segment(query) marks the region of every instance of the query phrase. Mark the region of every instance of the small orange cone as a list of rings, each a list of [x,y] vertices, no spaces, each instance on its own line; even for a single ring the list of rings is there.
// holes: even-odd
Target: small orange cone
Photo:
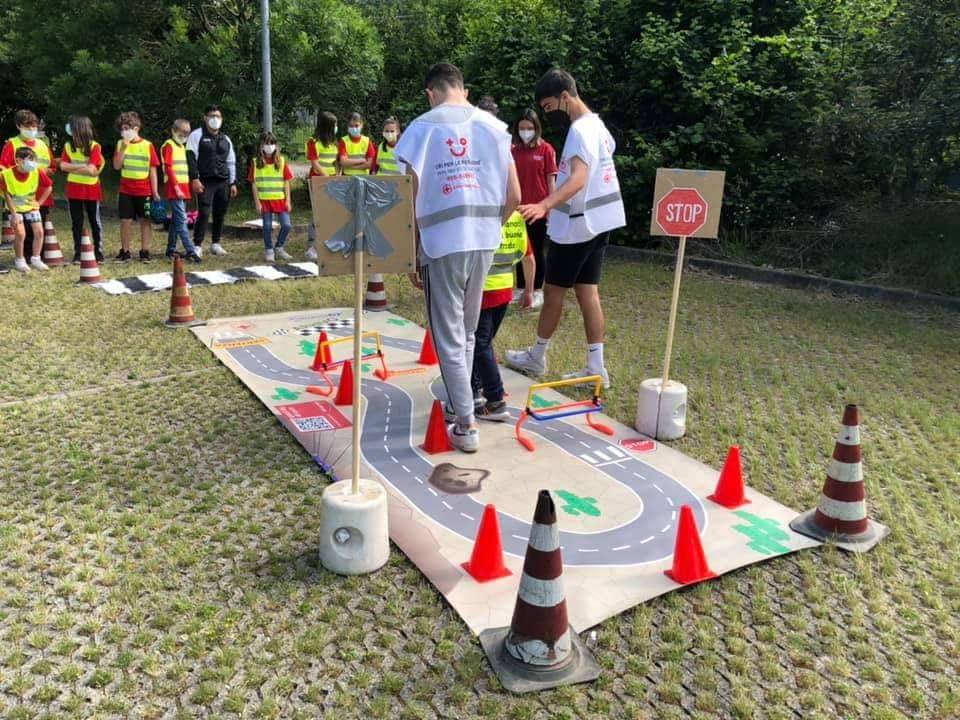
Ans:
[[[710,570],[702,546],[699,533],[692,509],[689,505],[683,505],[681,509],[677,532],[672,569],[665,571],[666,575],[678,584],[685,585],[700,582],[717,576]]]
[[[81,238],[80,253],[80,281],[86,283],[98,283],[102,280],[96,258],[93,244],[89,235],[85,231]]]
[[[171,290],[170,313],[165,323],[169,327],[188,327],[198,324],[193,310],[183,264],[181,256],[175,256],[173,263],[173,277]]]
[[[315,356],[310,369],[314,371],[320,371],[323,367],[323,363],[329,365],[332,361],[332,355],[329,346],[324,344],[329,340],[326,331],[321,331],[318,337]]]
[[[497,513],[494,505],[488,503],[485,507],[478,530],[470,560],[461,564],[464,570],[478,582],[486,582],[511,575],[511,571],[504,566],[501,535]]]
[[[417,362],[423,365],[434,365],[438,364],[438,360],[432,341],[431,335],[429,329],[426,329],[419,358]]]
[[[44,263],[50,267],[56,267],[64,265],[64,260],[55,231],[54,227],[51,221],[47,220],[44,225],[44,239],[42,247],[42,259]]]
[[[334,404],[338,406],[349,406],[353,404],[353,387],[354,381],[351,361],[347,360],[343,364],[340,381],[335,399]]]
[[[435,454],[454,450],[449,438],[446,424],[444,418],[443,408],[440,400],[434,400],[428,423],[425,439],[422,447],[428,454]]]
[[[731,446],[721,472],[714,494],[710,495],[708,499],[729,509],[734,509],[751,502],[745,496],[745,489],[739,446]]]

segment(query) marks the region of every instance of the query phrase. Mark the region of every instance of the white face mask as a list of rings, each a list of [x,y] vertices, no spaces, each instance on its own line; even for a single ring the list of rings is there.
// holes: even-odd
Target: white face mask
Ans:
[[[21,136],[27,139],[35,139],[38,134],[37,128],[21,128],[20,130]]]
[[[25,171],[30,172],[35,171],[38,167],[37,163],[33,160],[29,159],[25,159],[23,162],[23,166]]]
[[[385,131],[383,134],[384,139],[389,143],[394,143],[397,138],[397,133],[393,131]]]
[[[137,136],[137,131],[133,129],[124,129],[121,131],[121,135],[124,141],[129,142],[133,141]]]
[[[263,153],[268,156],[272,155],[276,152],[277,146],[274,144],[266,144],[262,146],[263,148]]]
[[[518,134],[521,139],[524,143],[528,143],[533,140],[536,134],[535,130],[519,130]]]
[[[207,123],[209,128],[213,130],[219,130],[222,125],[222,118],[214,116],[207,119]]]
[[[174,139],[178,144],[182,145],[186,144],[188,140],[188,136],[184,135],[173,135]]]
[[[67,135],[72,136],[72,131],[71,124],[67,123],[64,128]]]

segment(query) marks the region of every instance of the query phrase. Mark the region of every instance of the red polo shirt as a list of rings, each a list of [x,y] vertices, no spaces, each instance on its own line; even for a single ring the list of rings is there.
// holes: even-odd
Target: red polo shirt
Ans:
[[[549,142],[541,140],[540,144],[534,147],[513,144],[511,148],[521,188],[521,204],[533,204],[541,201],[549,195],[547,178],[558,173],[555,150]]]

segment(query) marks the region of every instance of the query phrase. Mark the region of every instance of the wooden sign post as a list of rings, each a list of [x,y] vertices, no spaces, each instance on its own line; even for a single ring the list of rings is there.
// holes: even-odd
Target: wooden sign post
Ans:
[[[324,567],[339,574],[370,573],[385,564],[389,555],[386,491],[378,482],[360,477],[360,444],[363,415],[361,394],[364,272],[393,273],[411,273],[415,266],[415,246],[412,184],[409,176],[369,177],[311,177],[311,202],[317,240],[319,276],[354,274],[354,299],[352,417],[352,478],[331,484],[324,490],[320,528],[320,560]]]
[[[686,387],[680,383],[670,383],[669,377],[686,241],[688,237],[716,239],[718,232],[725,173],[721,171],[706,171],[667,169],[660,168],[657,172],[650,235],[667,235],[679,237],[662,377],[645,380],[641,385],[636,424],[638,430],[654,438],[671,439],[682,437],[685,432]]]

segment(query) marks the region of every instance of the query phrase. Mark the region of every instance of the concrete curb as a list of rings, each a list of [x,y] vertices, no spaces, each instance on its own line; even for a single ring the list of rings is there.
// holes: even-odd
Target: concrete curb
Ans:
[[[956,297],[935,295],[907,289],[892,288],[851,282],[767,268],[761,268],[726,261],[686,256],[685,261],[686,267],[721,275],[731,276],[741,279],[795,289],[825,291],[856,296],[876,301],[893,304],[911,303],[916,305],[939,307],[960,313],[960,298]],[[652,262],[673,267],[675,263],[675,255],[649,250],[610,245],[607,249],[608,256],[633,262]]]

